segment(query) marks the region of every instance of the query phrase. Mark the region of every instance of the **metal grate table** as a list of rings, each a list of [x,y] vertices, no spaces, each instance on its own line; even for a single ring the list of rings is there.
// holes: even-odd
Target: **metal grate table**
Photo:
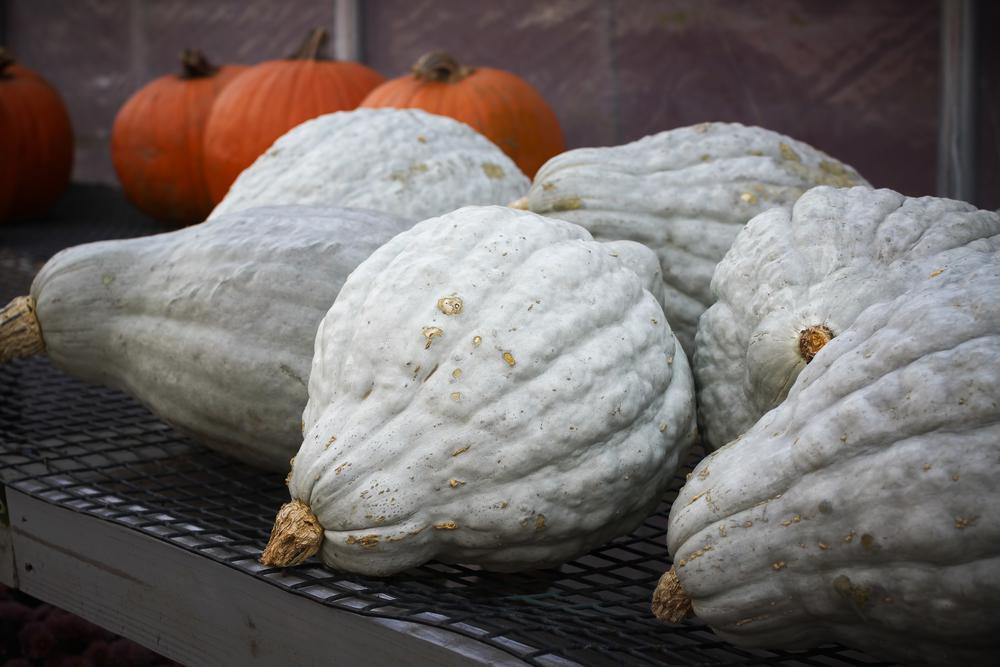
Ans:
[[[515,574],[486,573],[472,567],[432,563],[396,577],[378,579],[333,572],[313,561],[288,569],[263,568],[256,560],[267,539],[275,510],[288,498],[282,478],[241,465],[205,449],[172,430],[123,393],[78,382],[53,368],[43,357],[0,366],[0,473],[8,496],[14,493],[63,510],[61,534],[97,530],[94,526],[110,525],[147,536],[151,555],[161,548],[178,552],[182,566],[210,563],[239,575],[235,582],[265,582],[283,595],[309,600],[309,609],[336,608],[376,622],[386,633],[415,634],[440,644],[468,663],[514,662],[541,665],[881,665],[859,653],[835,646],[795,653],[744,650],[721,641],[697,621],[670,628],[659,623],[649,613],[650,594],[669,561],[664,543],[668,505],[683,482],[683,470],[658,510],[637,531],[556,569]],[[6,300],[26,290],[39,261],[67,242],[155,232],[160,229],[123,208],[110,221],[85,229],[57,219],[33,230],[0,231],[0,299]],[[76,192],[66,215],[121,203],[114,192],[95,188]],[[199,653],[177,653],[169,643],[149,646],[176,659],[200,662]],[[159,642],[149,628],[130,637],[148,645]],[[129,615],[125,609],[115,630],[129,636]],[[266,647],[251,646],[251,654],[268,663]],[[211,585],[189,592],[194,599],[211,595]],[[377,643],[364,649],[373,659],[385,654]],[[18,551],[18,573],[22,579],[30,574]],[[17,516],[12,512],[13,531],[20,530]],[[95,573],[111,567],[97,561]],[[178,597],[185,582],[176,582]],[[76,605],[86,612],[86,600]]]

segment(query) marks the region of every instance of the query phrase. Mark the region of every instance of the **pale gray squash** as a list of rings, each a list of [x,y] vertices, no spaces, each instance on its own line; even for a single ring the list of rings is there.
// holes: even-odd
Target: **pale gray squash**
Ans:
[[[694,437],[693,385],[686,360],[649,285],[659,285],[658,264],[650,250],[631,242],[599,243],[580,226],[502,207],[469,207],[423,222],[379,249],[351,275],[320,327],[304,419],[306,432],[288,483],[292,501],[280,510],[263,563],[282,566],[300,562],[319,550],[326,565],[351,572],[387,576],[435,558],[503,571],[552,566],[633,529],[655,507]]]
[[[388,212],[414,221],[446,213],[465,205],[505,204],[528,191],[529,180],[499,147],[464,123],[417,109],[364,109],[326,114],[296,126],[281,137],[236,179],[229,191],[210,216],[210,220],[226,213],[264,205],[302,205],[345,206]]]
[[[125,390],[168,423],[206,445],[253,465],[284,472],[301,441],[301,415],[307,401],[307,385],[316,329],[350,272],[375,249],[410,225],[390,216],[360,210],[299,207],[270,207],[224,216],[218,220],[155,236],[93,243],[66,249],[49,260],[35,278],[29,297],[20,297],[0,313],[0,362],[44,351],[55,366],[80,379]]]
[[[994,664],[1000,645],[1000,402],[1000,252],[976,252],[910,281],[909,289],[863,308],[803,369],[783,402],[761,418],[741,438],[713,452],[695,468],[671,509],[667,542],[675,563],[654,595],[654,612],[673,623],[692,612],[725,640],[741,645],[771,648],[805,648],[836,641],[904,664]],[[930,242],[938,232],[934,226],[895,225],[886,217],[872,251],[898,255],[904,249]],[[957,211],[967,234],[978,218]],[[955,251],[962,248],[961,235],[952,235]]]
[[[549,160],[537,173],[526,201],[516,203],[535,212],[581,224],[600,240],[628,239],[645,244],[657,254],[661,264],[666,293],[666,312],[676,334],[689,355],[694,352],[694,336],[699,316],[713,301],[709,287],[715,265],[725,254],[739,230],[752,217],[772,207],[792,204],[808,188],[822,184],[842,186],[867,184],[865,180],[851,168],[804,143],[769,130],[732,123],[705,123],[658,133],[625,145],[571,150]]]
[[[808,191],[792,208],[774,209],[751,220],[716,269],[712,286],[717,301],[700,319],[694,363],[702,438],[710,448],[720,447],[740,435],[784,399],[800,372],[829,338],[849,328],[857,316],[872,304],[895,298],[929,275],[957,270],[983,253],[1000,250],[1000,215],[957,201],[930,197],[910,198],[889,190],[818,188]]]

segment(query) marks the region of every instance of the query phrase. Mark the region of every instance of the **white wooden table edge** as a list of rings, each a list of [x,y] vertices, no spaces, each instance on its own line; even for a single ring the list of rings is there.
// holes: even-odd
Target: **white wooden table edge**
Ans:
[[[287,591],[225,565],[127,527],[38,499],[10,487],[5,487],[10,526],[0,529],[0,581],[80,616],[185,665],[343,665],[362,664],[427,665],[525,665],[523,661],[496,648],[445,629],[403,621],[368,617],[324,605]]]

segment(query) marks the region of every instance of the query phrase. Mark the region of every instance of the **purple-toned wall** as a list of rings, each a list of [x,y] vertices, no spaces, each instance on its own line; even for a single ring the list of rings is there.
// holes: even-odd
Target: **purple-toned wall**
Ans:
[[[568,0],[536,3],[513,0],[489,3],[489,10],[470,11],[468,2],[432,0],[376,0],[367,3],[365,40],[369,61],[382,72],[403,72],[418,53],[438,45],[460,54],[471,63],[507,67],[532,81],[555,106],[570,146],[613,144],[636,139],[650,133],[707,120],[723,120],[762,125],[806,141],[854,165],[875,185],[890,187],[914,195],[934,192],[938,109],[938,2],[848,0],[835,3],[819,0],[757,0],[738,2],[631,0]]]
[[[569,147],[615,144],[673,127],[709,120],[728,120],[765,126],[808,142],[856,166],[872,183],[914,195],[935,193],[939,89],[939,4],[937,0],[746,0],[739,2],[692,0],[368,0],[362,4],[364,60],[387,76],[401,75],[424,50],[444,47],[469,65],[489,65],[511,70],[533,83],[551,103],[562,123]],[[173,70],[177,53],[185,46],[202,47],[215,61],[252,63],[289,54],[313,25],[334,26],[334,0],[156,0],[2,0],[7,43],[25,64],[39,70],[57,86],[67,101],[78,137],[76,181],[114,182],[107,141],[115,112],[131,92],[150,79]],[[984,151],[993,174],[1000,150],[995,145]],[[983,192],[999,189],[986,181]]]
[[[203,49],[213,62],[254,62],[288,55],[314,25],[333,25],[333,1],[211,0],[5,0],[6,41],[18,60],[40,72],[59,89],[69,109],[77,141],[74,181],[117,183],[109,153],[110,130],[117,110],[134,91],[153,78],[178,70],[178,54],[187,45]]]
[[[980,14],[978,23],[980,50],[978,54],[980,74],[976,91],[979,100],[977,117],[978,137],[978,176],[976,204],[984,208],[1000,210],[1000,41],[996,38],[1000,27],[1000,2],[991,0],[980,3]]]

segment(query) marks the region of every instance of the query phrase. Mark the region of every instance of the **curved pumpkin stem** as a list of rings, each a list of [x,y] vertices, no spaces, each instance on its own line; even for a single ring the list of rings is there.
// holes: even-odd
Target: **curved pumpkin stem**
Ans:
[[[685,619],[694,615],[692,601],[681,585],[673,567],[662,576],[653,594],[651,608],[655,617],[661,621],[672,624],[677,624]]]
[[[186,48],[181,53],[181,64],[182,70],[178,77],[182,79],[189,79],[204,78],[212,76],[218,72],[218,68],[211,64],[203,53],[197,49]]]
[[[35,300],[28,295],[16,298],[0,311],[0,363],[6,363],[10,360],[32,356],[44,352],[45,347],[40,328],[35,311]]]
[[[260,558],[260,564],[273,567],[286,567],[296,565],[303,562],[318,552],[323,538],[323,529],[315,515],[307,505],[299,500],[294,500],[281,507],[276,517],[269,541]]]
[[[828,327],[824,325],[811,326],[801,331],[799,337],[799,350],[800,354],[807,364],[812,361],[815,356],[834,336],[833,331]]]
[[[511,202],[507,205],[509,208],[521,210],[530,210],[529,202],[529,198],[525,196]]]
[[[318,27],[309,32],[305,40],[299,48],[290,58],[292,60],[322,60],[327,58],[321,52],[328,38],[328,33],[323,27]]]
[[[16,62],[12,54],[4,47],[0,47],[0,78],[8,76],[7,68]]]
[[[475,70],[459,64],[451,55],[443,51],[433,51],[422,55],[410,70],[418,80],[435,82],[454,83],[462,80],[474,72]]]

